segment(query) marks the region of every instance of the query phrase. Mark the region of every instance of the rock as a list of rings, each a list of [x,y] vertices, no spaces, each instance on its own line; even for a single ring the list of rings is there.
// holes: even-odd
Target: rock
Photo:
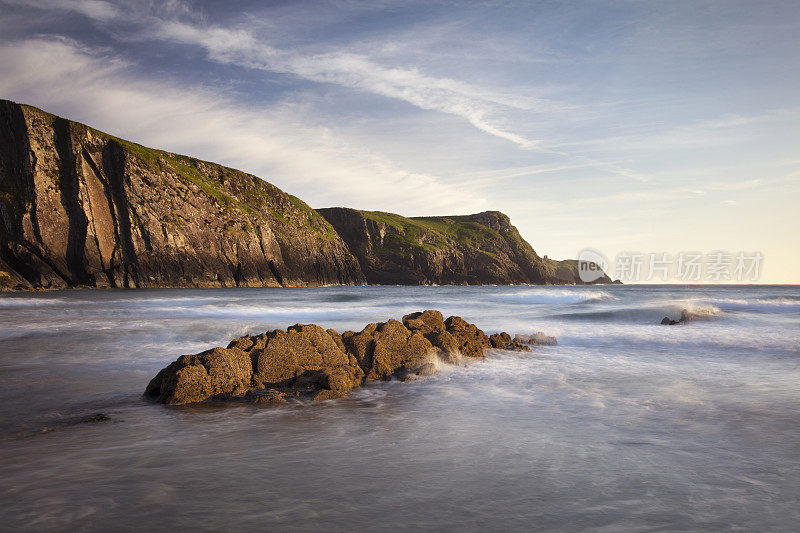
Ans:
[[[557,340],[555,337],[547,335],[543,332],[539,331],[531,335],[519,334],[515,336],[514,340],[519,343],[533,345],[557,345]]]
[[[255,339],[249,335],[247,335],[233,340],[228,344],[227,349],[235,348],[239,349],[243,351],[249,351],[253,346],[255,342]]]
[[[268,388],[278,386],[315,387],[315,379],[321,388],[326,388],[329,381],[336,383],[339,390],[348,390],[359,384],[363,374],[359,366],[351,361],[349,355],[343,351],[327,331],[316,325],[298,325],[289,328],[285,331],[276,330],[267,334],[268,339],[263,349],[255,349],[251,356],[254,363],[252,380],[254,385],[261,388]]]
[[[384,380],[389,379],[399,373],[411,371],[431,355],[433,348],[432,344],[418,331],[413,332],[396,320],[391,319],[382,324],[369,324],[361,333],[346,332],[343,336],[343,340],[346,346],[350,347],[355,357],[366,376],[366,380]]]
[[[261,405],[280,405],[292,399],[305,398],[320,401],[346,396],[348,392],[368,381],[432,375],[440,362],[459,363],[462,356],[483,357],[484,349],[494,345],[478,327],[454,316],[444,320],[437,310],[405,315],[404,321],[410,328],[396,320],[369,324],[360,332],[347,331],[340,335],[333,329],[326,330],[314,324],[292,326],[285,330],[274,330],[255,336],[246,335],[230,342],[227,348],[215,348],[193,355],[184,355],[160,371],[147,386],[144,395],[164,404],[177,405],[197,403],[211,400],[254,403]],[[506,333],[494,337],[508,349],[522,349]]]
[[[430,376],[436,373],[437,367],[434,362],[427,362],[418,366],[414,371],[414,375],[419,376]]]
[[[92,423],[90,424],[106,422],[112,420],[109,416],[103,413],[97,413],[86,417],[80,420],[80,423]]]
[[[268,406],[280,405],[287,403],[286,394],[282,393],[275,389],[250,389],[245,394],[243,398],[247,402],[259,405]]]
[[[357,363],[362,369],[367,369],[371,368],[372,362],[371,358],[372,354],[374,334],[379,325],[376,323],[370,323],[361,332],[345,331],[341,337],[348,353],[356,359]]]
[[[183,356],[160,372],[148,385],[145,395],[163,403],[175,405],[201,402],[210,399],[242,399],[249,402],[270,405],[284,402],[288,396],[297,396],[322,390],[344,393],[361,384],[364,374],[354,357],[342,350],[333,337],[318,325],[294,325],[285,331],[275,330],[256,337],[243,337],[230,343],[228,349],[216,348],[194,355]]]
[[[418,332],[412,332],[396,320],[391,319],[376,330],[376,334],[373,344],[372,365],[367,374],[366,379],[389,379],[398,372],[414,372],[431,357],[433,345]]]
[[[700,319],[706,319],[719,312],[717,308],[690,310],[684,308],[681,311],[680,319],[676,321],[666,317],[663,318],[660,324],[663,325],[670,325],[685,324],[692,321]]]
[[[525,344],[520,342],[516,339],[512,339],[508,333],[502,332],[503,333],[494,334],[489,337],[492,348],[514,351],[531,351],[530,347]]]
[[[408,314],[403,317],[403,324],[410,330],[418,331],[425,336],[445,331],[445,326],[443,316],[441,312],[434,310],[425,310],[427,311]]]
[[[437,356],[444,362],[451,364],[459,364],[462,358],[461,348],[463,343],[468,342],[469,334],[457,338],[448,330],[442,315],[439,311],[428,310],[423,312],[412,313],[403,317],[404,325],[410,330],[421,333],[437,350]],[[479,353],[479,347],[471,345],[465,350],[470,353]],[[453,320],[459,327],[461,323]],[[455,319],[460,317],[450,317]]]
[[[346,352],[346,348],[342,340],[342,336],[334,329],[328,329],[327,332],[336,343],[339,348],[344,352]]]
[[[484,357],[484,348],[491,347],[491,343],[485,333],[472,324],[467,323],[461,317],[451,316],[444,322],[448,333],[453,337],[458,345],[458,349],[461,354],[467,357]]]
[[[342,398],[346,396],[346,393],[340,391],[328,390],[321,390],[313,397],[313,401],[317,402],[329,400]]]
[[[439,349],[439,357],[445,362],[449,364],[457,364],[462,360],[462,355],[460,351],[461,344],[448,330],[435,333],[431,333],[427,337],[431,344]]]
[[[243,392],[251,385],[253,368],[249,354],[237,348],[216,348],[194,355],[184,355],[157,374],[148,385],[145,392],[147,396],[156,398],[159,402],[175,405],[200,402],[213,397],[222,397],[239,391]]]

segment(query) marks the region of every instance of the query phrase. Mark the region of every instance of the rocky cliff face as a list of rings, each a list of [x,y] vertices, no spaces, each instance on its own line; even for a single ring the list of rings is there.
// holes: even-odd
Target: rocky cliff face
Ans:
[[[143,147],[30,107],[0,100],[0,286],[17,288],[84,286],[109,287],[201,287],[363,284],[365,279],[354,256],[328,222],[300,200],[251,175],[211,163]]]
[[[541,258],[520,235],[507,216],[497,211],[489,211],[468,216],[407,218],[391,213],[362,211],[346,208],[330,208],[318,210],[333,226],[357,258],[369,283],[414,285],[423,284],[507,284],[580,283],[576,261],[556,261]],[[599,282],[611,282],[607,277]]]
[[[576,261],[554,261],[539,257],[502,212],[491,211],[468,216],[407,218],[395,214],[338,208],[316,210],[259,178],[223,166],[135,144],[28,106],[0,100],[0,289],[60,288],[65,287],[170,287],[291,286],[331,284],[450,284],[579,283]]]

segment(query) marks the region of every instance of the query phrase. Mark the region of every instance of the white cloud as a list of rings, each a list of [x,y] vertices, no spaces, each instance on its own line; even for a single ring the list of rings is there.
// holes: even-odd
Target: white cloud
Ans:
[[[508,94],[453,79],[429,76],[414,68],[386,67],[361,54],[345,51],[310,54],[276,48],[258,39],[249,30],[214,27],[202,27],[175,21],[161,21],[152,30],[151,37],[180,43],[197,45],[205,49],[212,61],[296,76],[303,79],[321,83],[330,83],[404,101],[422,109],[447,113],[464,119],[481,131],[516,144],[522,148],[534,150],[540,148],[541,142],[501,128],[490,116],[499,112],[497,106],[521,110],[534,110],[560,106],[544,100]]]
[[[781,122],[792,123],[800,116],[800,109],[773,109],[753,116],[743,116],[736,114],[728,114],[714,119],[698,121],[694,123],[653,131],[648,131],[630,135],[612,136],[558,144],[554,147],[580,147],[588,151],[609,152],[645,152],[650,153],[669,150],[703,149],[708,147],[750,142],[757,138],[758,133],[752,126],[762,124]]]
[[[216,62],[290,75],[320,83],[329,83],[403,101],[422,109],[445,113],[462,118],[477,129],[495,137],[509,141],[526,150],[539,150],[543,141],[524,136],[502,127],[500,117],[506,108],[532,111],[568,107],[563,104],[527,96],[511,94],[449,78],[426,75],[415,68],[388,67],[377,62],[366,55],[345,50],[320,53],[305,53],[277,48],[259,39],[249,29],[231,29],[215,26],[197,25],[177,20],[168,14],[184,14],[178,7],[183,4],[172,0],[170,9],[137,10],[134,6],[124,11],[109,3],[99,0],[44,0],[42,4],[30,0],[5,0],[17,4],[76,12],[100,22],[116,19],[141,24],[143,37],[199,46],[206,50],[210,59]]]
[[[290,106],[256,109],[240,106],[208,88],[176,86],[137,79],[128,69],[128,64],[111,56],[99,55],[66,39],[34,39],[0,46],[0,63],[4,66],[0,80],[0,93],[6,98],[42,106],[53,113],[68,108],[73,118],[120,136],[151,146],[221,162],[259,175],[317,207],[334,204],[377,209],[408,212],[451,212],[478,211],[485,207],[485,200],[469,191],[442,183],[437,176],[403,169],[386,159],[338,138],[335,132],[322,126],[309,125],[309,117],[293,115],[298,108]]]
[[[48,10],[58,10],[75,12],[98,21],[106,21],[121,17],[122,13],[117,7],[108,2],[101,0],[3,0],[3,3],[10,5],[18,5],[38,8]]]

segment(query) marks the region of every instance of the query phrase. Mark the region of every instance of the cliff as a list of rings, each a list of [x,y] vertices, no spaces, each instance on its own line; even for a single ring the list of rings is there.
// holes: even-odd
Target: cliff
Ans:
[[[447,284],[580,283],[576,261],[555,261],[539,257],[502,212],[491,211],[468,216],[405,218],[396,214],[339,208],[313,210],[301,200],[252,175],[209,162],[135,144],[29,106],[0,99],[0,289],[86,287],[178,287],[295,286],[333,284]]]
[[[392,213],[362,211],[346,208],[328,208],[318,210],[334,227],[356,257],[369,283],[414,285],[425,284],[539,284],[550,283],[561,284],[582,283],[578,275],[577,261],[557,261],[541,258],[521,236],[505,214],[495,211],[490,211],[466,216],[406,218]],[[611,282],[607,277],[598,282]]]
[[[53,288],[73,286],[124,287],[180,286],[185,287],[282,286],[333,284],[363,284],[365,280],[356,260],[327,221],[300,200],[251,175],[219,165],[137,145],[28,106],[0,100],[0,272],[0,285],[7,287],[36,287]]]

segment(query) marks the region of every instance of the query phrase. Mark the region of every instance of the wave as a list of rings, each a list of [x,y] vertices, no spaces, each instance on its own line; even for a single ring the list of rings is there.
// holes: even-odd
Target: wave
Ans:
[[[549,316],[553,318],[572,320],[622,322],[631,323],[651,323],[655,320],[659,321],[665,316],[678,321],[683,317],[687,320],[710,320],[727,316],[735,316],[741,313],[751,313],[780,315],[797,314],[800,310],[800,300],[789,298],[711,298],[695,297],[693,298],[641,300],[637,302],[630,302],[626,305],[608,305],[597,308],[578,309],[568,312],[555,312]]]
[[[52,306],[75,303],[77,301],[55,298],[41,298],[19,297],[0,297],[0,308],[7,307],[11,308],[22,307]]]
[[[562,325],[542,323],[541,327],[558,338],[559,345],[555,350],[573,356],[575,347],[586,348],[595,351],[594,356],[609,357],[622,354],[646,354],[648,358],[657,356],[672,357],[680,356],[691,358],[699,354],[698,350],[722,359],[736,357],[761,357],[767,354],[782,357],[788,355],[795,357],[800,354],[800,334],[781,327],[771,330],[742,328],[739,324],[720,321],[708,322],[704,321],[684,326],[662,326],[655,322],[646,324],[602,323],[590,328],[583,324],[561,322]]]
[[[708,319],[723,313],[721,309],[713,305],[697,302],[690,302],[681,309],[680,319],[686,321]]]
[[[716,298],[712,299],[697,299],[696,301],[708,305],[717,307],[724,311],[726,310],[733,311],[776,312],[797,312],[800,308],[800,301],[789,298],[760,298],[752,299],[730,298]]]
[[[545,289],[547,290],[529,291],[531,290],[496,295],[497,298],[505,302],[525,304],[579,304],[609,300],[614,299],[614,296],[608,292],[595,290],[565,290]]]
[[[706,305],[695,302],[666,302],[658,304],[632,305],[623,307],[594,309],[587,310],[552,314],[550,318],[587,321],[628,323],[635,324],[657,324],[665,316],[678,320],[683,316],[687,320],[696,320],[709,319],[724,313],[720,308],[710,305]]]

